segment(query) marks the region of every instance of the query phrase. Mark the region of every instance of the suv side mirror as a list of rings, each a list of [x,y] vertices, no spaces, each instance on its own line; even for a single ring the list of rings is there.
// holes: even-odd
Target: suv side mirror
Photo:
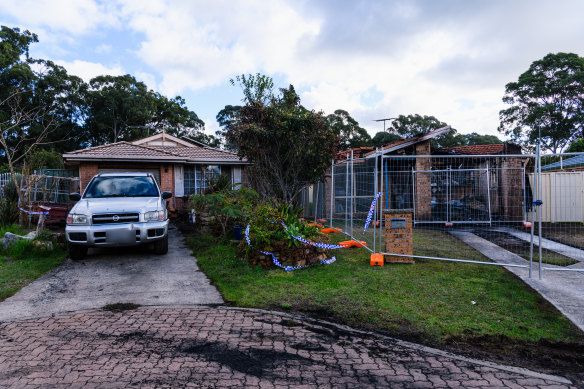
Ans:
[[[162,199],[166,200],[167,199],[171,198],[172,197],[172,193],[167,191],[166,191],[162,193]]]
[[[70,193],[69,195],[69,199],[76,202],[80,200],[81,198],[81,194],[79,193]]]

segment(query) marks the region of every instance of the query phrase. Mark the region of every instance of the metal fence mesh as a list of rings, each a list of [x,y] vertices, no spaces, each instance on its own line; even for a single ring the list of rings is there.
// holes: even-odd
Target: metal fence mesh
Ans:
[[[347,153],[346,159],[333,163],[330,177],[318,186],[319,197],[324,200],[329,196],[328,207],[318,214],[319,218],[328,216],[327,225],[339,229],[350,239],[364,241],[370,251],[383,253],[393,257],[426,258],[527,267],[542,262],[542,270],[584,270],[584,158],[584,154],[545,155],[538,159],[536,155],[372,155],[367,158],[353,158]],[[376,193],[381,193],[370,227],[364,232],[368,211]],[[405,251],[400,236],[411,240],[412,252]],[[574,158],[582,160],[581,165],[574,164]],[[411,219],[411,233],[406,229]]]

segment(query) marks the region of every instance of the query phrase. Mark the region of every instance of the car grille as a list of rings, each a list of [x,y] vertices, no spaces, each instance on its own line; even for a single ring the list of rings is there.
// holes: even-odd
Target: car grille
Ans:
[[[93,215],[92,220],[93,225],[105,224],[111,224],[130,223],[139,221],[139,213],[111,213],[109,214],[99,214]]]

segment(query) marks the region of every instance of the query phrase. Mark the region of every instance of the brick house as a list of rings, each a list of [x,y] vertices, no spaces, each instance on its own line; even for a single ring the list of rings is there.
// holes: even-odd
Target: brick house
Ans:
[[[169,191],[174,193],[169,206],[179,209],[185,209],[189,196],[195,193],[199,193],[206,188],[210,179],[219,175],[228,175],[232,184],[244,183],[246,161],[239,158],[237,154],[209,147],[192,141],[188,141],[162,132],[158,134],[130,142],[123,141],[70,152],[62,154],[67,167],[77,167],[79,171],[81,193],[93,176],[99,173],[112,172],[130,172],[134,171],[149,172],[154,175],[162,191]]]
[[[324,182],[319,183],[318,191],[313,189],[305,198],[305,210],[308,203],[317,204],[317,217],[329,218],[332,209],[334,219],[343,218],[347,213],[346,206],[353,207],[349,211],[354,217],[364,219],[371,203],[375,188],[383,194],[377,203],[385,211],[408,211],[413,213],[414,221],[424,223],[510,221],[518,222],[524,219],[530,192],[529,183],[525,178],[524,164],[526,160],[521,154],[521,147],[511,143],[431,149],[431,140],[449,131],[448,126],[417,136],[399,139],[376,150],[372,148],[360,148],[339,152],[335,158],[335,176],[333,181],[330,170],[326,175]],[[334,203],[331,208],[331,185],[334,181]],[[353,164],[344,164],[345,160],[349,161],[353,157]]]

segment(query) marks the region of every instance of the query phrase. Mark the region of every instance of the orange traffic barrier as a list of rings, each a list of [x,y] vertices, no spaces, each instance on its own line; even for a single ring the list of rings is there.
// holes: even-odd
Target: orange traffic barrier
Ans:
[[[338,243],[338,245],[349,247],[365,247],[367,242],[363,241],[349,240],[351,241],[343,241]]]
[[[323,228],[324,226],[320,224],[312,222],[307,224],[310,226],[315,226],[319,228]]]
[[[338,233],[342,232],[342,229],[330,228],[325,228],[319,231],[322,233],[326,233],[324,234],[333,233]]]
[[[370,259],[370,265],[373,266],[377,265],[380,266],[384,266],[384,259],[382,254],[378,254],[372,253]]]

